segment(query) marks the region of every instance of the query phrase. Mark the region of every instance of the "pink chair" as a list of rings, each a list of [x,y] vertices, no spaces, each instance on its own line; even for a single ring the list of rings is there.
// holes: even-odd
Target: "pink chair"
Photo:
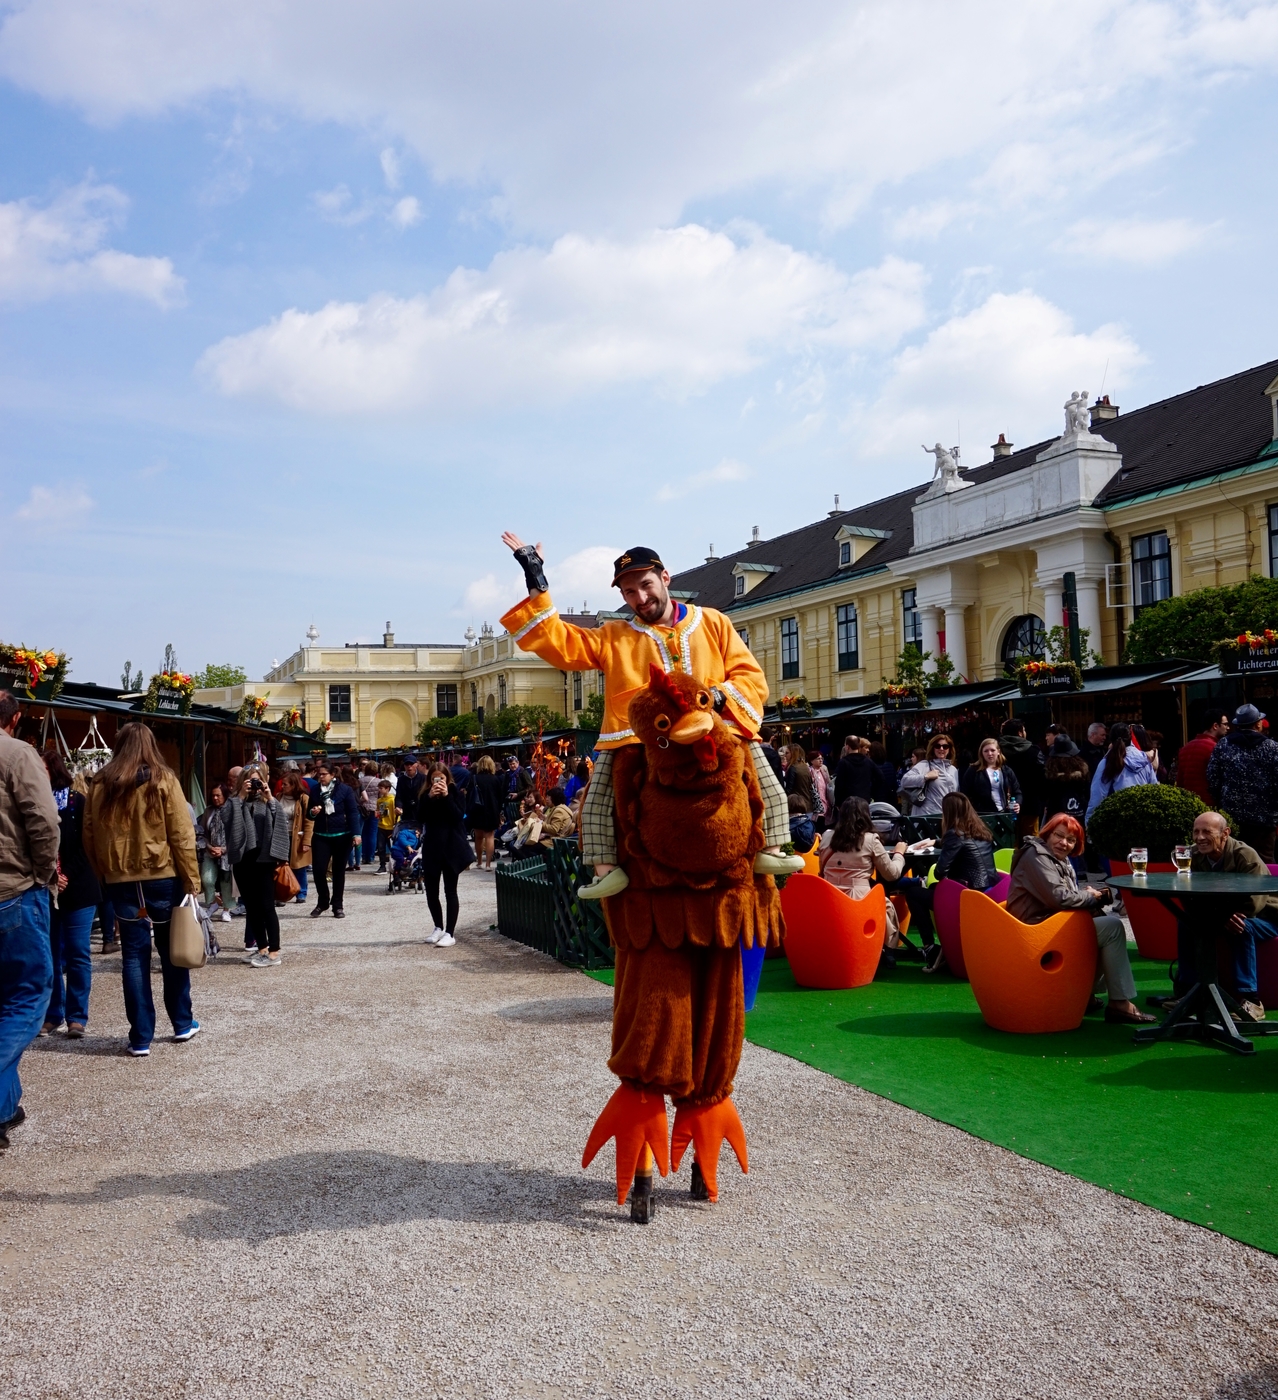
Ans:
[[[960,980],[968,980],[962,945],[960,913],[962,892],[968,888],[960,882],[942,878],[933,888],[933,916],[938,938],[947,966],[953,975]],[[1011,876],[1005,873],[991,888],[983,893],[997,904],[1005,904]]]
[[[1257,942],[1256,951],[1258,996],[1262,1004],[1268,1007],[1278,1006],[1278,939]],[[1278,875],[1278,864],[1269,864],[1268,868],[1271,874]]]

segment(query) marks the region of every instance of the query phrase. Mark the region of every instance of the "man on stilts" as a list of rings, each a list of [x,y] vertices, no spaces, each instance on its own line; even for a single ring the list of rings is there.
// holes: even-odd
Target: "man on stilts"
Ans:
[[[596,762],[582,808],[582,858],[594,868],[594,879],[578,892],[583,899],[602,899],[622,892],[630,879],[617,861],[612,761],[616,750],[639,742],[626,718],[631,697],[647,684],[651,665],[658,665],[666,674],[689,673],[711,688],[716,713],[745,737],[764,802],[765,847],[754,860],[756,874],[784,875],[804,869],[802,858],[782,854],[780,848],[790,837],[787,794],[763,755],[758,735],[768,691],[764,672],[727,617],[720,612],[676,600],[669,592],[670,575],[655,550],[637,545],[615,560],[613,585],[618,588],[634,616],[589,630],[562,622],[551,599],[540,550],[508,531],[501,537],[523,568],[530,596],[500,619],[516,644],[564,671],[599,670],[604,676],[605,709]]]

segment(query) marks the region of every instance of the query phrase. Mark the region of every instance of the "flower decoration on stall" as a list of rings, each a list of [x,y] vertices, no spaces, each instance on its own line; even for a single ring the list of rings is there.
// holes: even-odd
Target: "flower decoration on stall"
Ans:
[[[1222,671],[1227,673],[1248,672],[1270,672],[1278,670],[1278,631],[1266,627],[1257,634],[1248,629],[1234,637],[1224,639],[1213,644],[1212,653]]]
[[[54,698],[62,688],[67,669],[68,659],[64,653],[30,648],[0,643],[0,687],[6,684],[11,688],[24,691],[32,698],[45,700]]]
[[[284,718],[283,727],[288,730],[300,731],[303,727],[303,713],[300,707],[295,706],[288,709]]]
[[[190,711],[193,693],[196,686],[195,678],[189,674],[176,671],[163,671],[152,676],[142,703],[142,710],[149,712],[187,715]]]
[[[1082,683],[1081,667],[1071,660],[1030,660],[1022,662],[1016,670],[1019,689],[1024,696],[1049,692],[1070,692],[1080,690]]]
[[[804,694],[787,694],[780,697],[779,703],[779,713],[781,718],[811,717],[813,713],[812,705]]]
[[[260,724],[268,704],[269,692],[262,696],[246,695],[237,713],[237,722],[242,723]]]

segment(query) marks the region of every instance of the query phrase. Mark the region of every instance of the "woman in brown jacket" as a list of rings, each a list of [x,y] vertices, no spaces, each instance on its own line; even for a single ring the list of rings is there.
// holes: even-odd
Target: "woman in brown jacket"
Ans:
[[[300,886],[295,902],[306,903],[308,890],[308,876],[311,864],[311,842],[314,823],[308,812],[310,791],[296,770],[284,772],[279,800],[290,825],[290,851],[289,864]]]
[[[177,1042],[187,1042],[201,1030],[192,1013],[189,970],[173,966],[168,955],[171,914],[187,892],[198,896],[201,887],[193,822],[177,776],[165,763],[150,728],[136,722],[123,725],[117,733],[111,761],[92,779],[84,811],[83,842],[90,864],[104,888],[105,900],[117,922],[121,948],[124,998],[130,1029],[127,1053],[135,1057],[148,1056],[155,1029],[155,1010],[151,982],[151,938],[160,956],[164,1002]]]

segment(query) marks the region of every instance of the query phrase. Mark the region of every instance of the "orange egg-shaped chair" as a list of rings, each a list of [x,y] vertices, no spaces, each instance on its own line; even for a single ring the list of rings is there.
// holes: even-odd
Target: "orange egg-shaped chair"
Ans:
[[[802,855],[805,868],[803,873],[816,877],[820,877],[819,844],[809,852]]]
[[[802,872],[788,877],[780,896],[786,927],[784,949],[798,986],[821,989],[846,989],[870,984],[875,975],[883,949],[886,926],[886,896],[882,884],[873,884],[865,896],[855,900],[825,880]]]
[[[960,898],[961,940],[966,971],[983,1018],[993,1028],[1021,1034],[1051,1033],[1079,1028],[1096,979],[1098,948],[1093,918],[1084,911],[1064,911],[1038,924],[1024,924],[981,892],[964,890]]]
[[[1139,952],[1143,957],[1162,962],[1172,962],[1178,957],[1177,938],[1177,919],[1174,913],[1152,894],[1124,890],[1123,902]],[[1148,873],[1174,873],[1174,862],[1149,862],[1147,869]],[[1113,859],[1110,863],[1112,875],[1131,875],[1130,864]]]

